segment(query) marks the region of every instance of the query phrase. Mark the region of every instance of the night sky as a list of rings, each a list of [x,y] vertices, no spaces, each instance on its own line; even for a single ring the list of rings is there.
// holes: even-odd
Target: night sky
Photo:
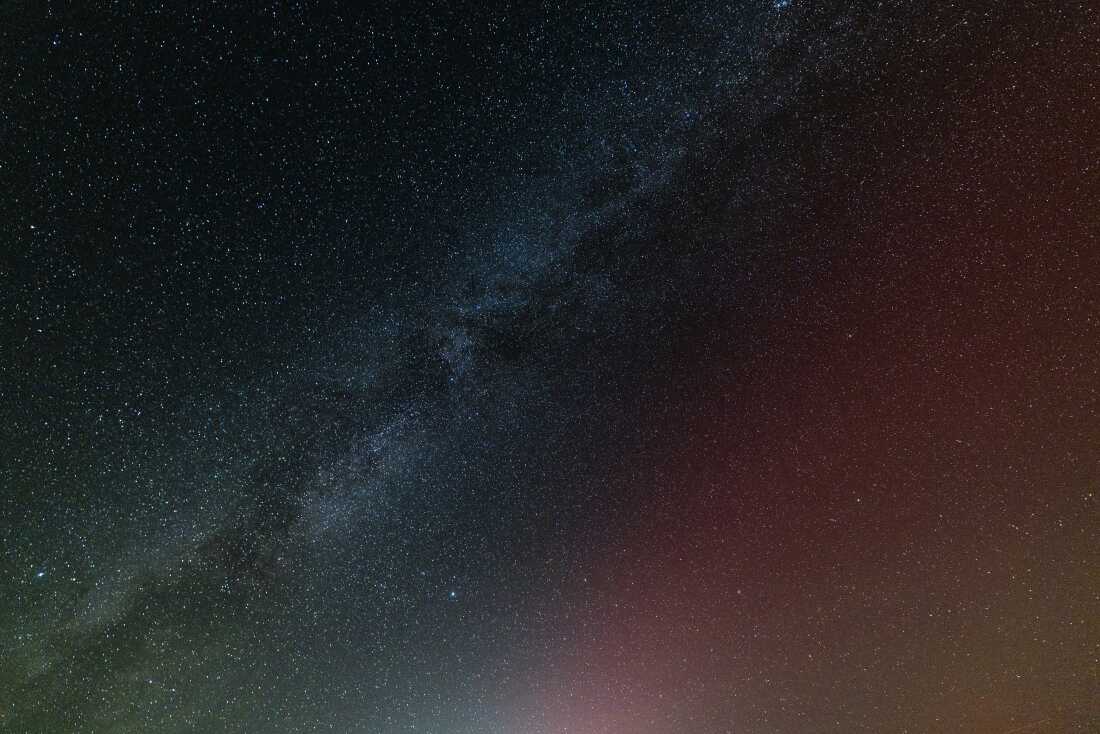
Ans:
[[[531,4],[37,2],[0,4],[0,731],[7,733],[847,734],[1100,732],[1100,8],[1089,2],[812,1]]]

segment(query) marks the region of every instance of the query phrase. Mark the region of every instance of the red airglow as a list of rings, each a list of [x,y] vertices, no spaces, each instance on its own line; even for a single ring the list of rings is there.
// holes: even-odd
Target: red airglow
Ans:
[[[1079,606],[1077,590],[1095,580],[1097,446],[1100,442],[1100,310],[1094,285],[1100,280],[1100,232],[1065,227],[1066,213],[1080,210],[1085,184],[1066,176],[1065,145],[1088,120],[1064,107],[1040,120],[1028,119],[1007,99],[988,102],[945,123],[934,150],[902,157],[847,222],[827,233],[834,251],[828,274],[785,294],[767,322],[736,335],[718,323],[709,342],[684,346],[680,368],[650,392],[686,395],[676,423],[659,427],[664,444],[637,453],[642,462],[612,468],[613,481],[636,486],[638,501],[596,562],[578,574],[565,607],[547,611],[572,620],[573,636],[552,642],[551,661],[516,710],[527,731],[598,733],[852,731],[864,726],[895,731],[969,731],[995,734],[1083,716],[1063,703],[1088,699],[1088,683],[1063,671],[1087,668],[1091,612]],[[1020,88],[1016,99],[1059,98],[1057,90]],[[1011,141],[1037,141],[1024,157]],[[1019,125],[1011,137],[990,132]]]

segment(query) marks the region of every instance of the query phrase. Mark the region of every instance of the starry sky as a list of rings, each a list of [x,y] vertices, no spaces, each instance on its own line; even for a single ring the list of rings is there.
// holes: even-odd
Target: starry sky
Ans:
[[[773,0],[566,3],[71,3],[14,1],[0,8],[0,732],[22,733],[837,734],[853,732],[1027,734],[1100,731],[1100,97],[1100,12],[1092,3]]]

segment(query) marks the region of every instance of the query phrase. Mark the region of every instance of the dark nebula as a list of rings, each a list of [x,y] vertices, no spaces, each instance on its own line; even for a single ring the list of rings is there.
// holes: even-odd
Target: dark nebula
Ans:
[[[171,3],[7,3],[0,7],[0,667],[0,731],[24,734],[155,732],[529,734],[1100,733],[1100,13],[1090,2],[702,2],[673,4]]]

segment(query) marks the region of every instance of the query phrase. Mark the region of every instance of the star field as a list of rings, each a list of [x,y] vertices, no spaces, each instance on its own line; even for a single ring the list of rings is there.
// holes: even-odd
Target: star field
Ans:
[[[781,734],[803,732],[1046,734],[1100,730],[1100,207],[1100,17],[1088,4],[762,1],[458,6],[452,3],[10,4],[0,10],[0,202],[0,732],[401,732],[533,734]]]

